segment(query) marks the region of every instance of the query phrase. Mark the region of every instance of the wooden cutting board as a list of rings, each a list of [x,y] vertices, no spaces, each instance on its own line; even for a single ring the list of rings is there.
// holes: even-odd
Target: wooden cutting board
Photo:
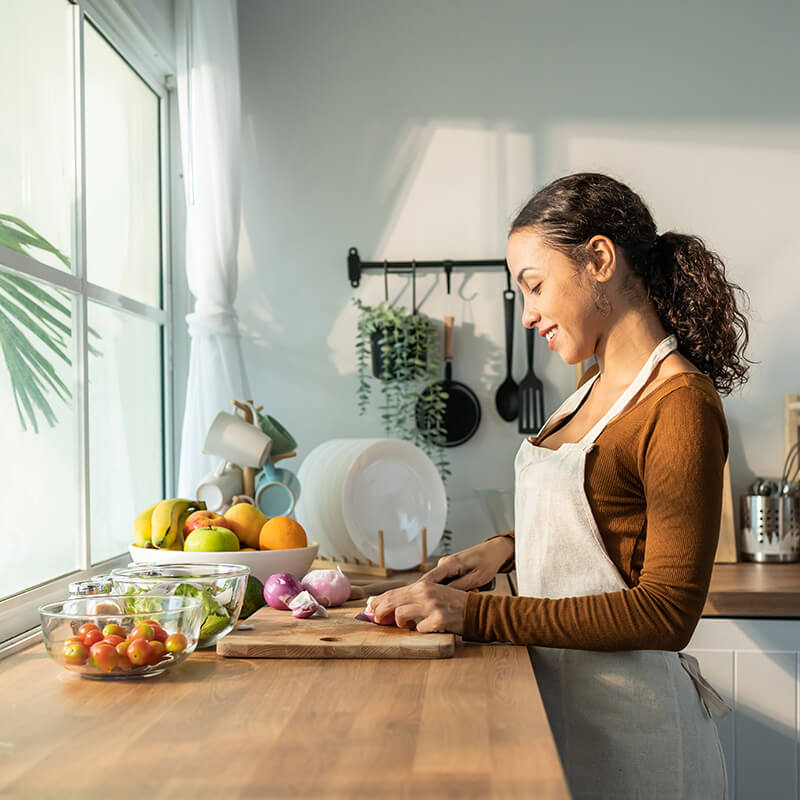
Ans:
[[[340,607],[328,609],[328,618],[293,618],[290,611],[279,611],[266,606],[248,617],[245,624],[253,626],[253,630],[235,630],[219,641],[216,647],[218,654],[227,657],[262,658],[319,658],[419,659],[448,658],[454,655],[455,635],[448,633],[424,634],[391,626],[382,626],[354,619],[355,615],[365,607],[364,600],[353,600]]]

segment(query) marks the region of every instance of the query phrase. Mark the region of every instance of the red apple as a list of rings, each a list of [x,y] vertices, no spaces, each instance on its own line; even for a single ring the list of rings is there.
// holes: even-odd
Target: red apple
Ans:
[[[183,529],[184,538],[197,528],[214,526],[223,527],[233,531],[233,529],[229,522],[222,516],[210,510],[199,510],[193,512],[186,518]]]

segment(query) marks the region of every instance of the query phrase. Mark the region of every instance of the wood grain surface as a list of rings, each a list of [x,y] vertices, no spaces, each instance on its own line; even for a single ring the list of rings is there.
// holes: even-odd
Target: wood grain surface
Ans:
[[[743,562],[736,564],[716,564],[712,573],[711,583],[703,614],[705,616],[742,617],[770,617],[793,618],[800,617],[800,563],[752,563]]]
[[[0,797],[31,800],[86,798],[247,798],[290,797],[329,800],[405,798],[417,800],[463,800],[523,798],[566,799],[569,794],[525,647],[458,644],[454,658],[417,660],[227,659],[211,651],[192,654],[186,662],[159,677],[135,681],[88,681],[57,666],[39,644],[0,662]],[[506,588],[502,575],[497,587]]]
[[[234,631],[217,642],[217,654],[227,657],[266,658],[367,658],[390,659],[448,658],[453,656],[455,648],[455,635],[447,633],[425,634],[392,626],[382,626],[353,618],[365,607],[365,600],[351,600],[340,607],[328,609],[328,617],[299,619],[292,616],[290,612],[264,607],[247,618],[247,624],[253,626],[253,630]]]

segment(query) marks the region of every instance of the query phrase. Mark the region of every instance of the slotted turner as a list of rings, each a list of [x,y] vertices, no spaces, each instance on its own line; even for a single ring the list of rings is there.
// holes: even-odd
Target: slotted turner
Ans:
[[[526,434],[536,434],[545,423],[544,408],[543,384],[534,371],[534,343],[535,331],[531,328],[526,328],[526,336],[528,371],[519,386],[519,415],[518,432]]]

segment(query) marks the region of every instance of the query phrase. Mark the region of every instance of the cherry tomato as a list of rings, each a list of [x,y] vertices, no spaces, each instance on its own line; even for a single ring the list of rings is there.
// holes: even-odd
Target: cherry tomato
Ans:
[[[95,624],[91,623],[82,624],[78,630],[78,636],[84,637],[88,633],[93,630],[99,630]]]
[[[148,641],[155,638],[155,632],[152,626],[146,623],[141,623],[133,629],[129,635],[130,640],[144,639]]]
[[[166,641],[168,634],[164,628],[157,624],[148,623],[153,627],[154,631],[154,640],[164,643]]]
[[[110,672],[119,664],[119,656],[114,646],[104,641],[100,641],[92,645],[90,652],[93,659],[96,665],[105,672]]]
[[[106,639],[110,636],[114,635],[120,637],[120,639],[124,639],[126,635],[125,630],[119,625],[110,623],[103,627],[102,632],[104,638]]]
[[[83,645],[83,639],[79,636],[74,636],[66,639],[64,644],[75,644],[75,643]]]
[[[137,638],[131,642],[127,649],[127,656],[130,662],[136,666],[145,665],[149,663],[151,647],[148,641],[142,638]]]
[[[103,639],[103,636],[100,630],[95,627],[93,630],[90,630],[83,635],[83,641],[84,645],[90,648],[95,644]]]
[[[186,649],[187,645],[187,639],[185,635],[181,633],[173,633],[166,638],[165,645],[166,651],[172,653],[179,653]]]
[[[116,648],[115,648],[120,657],[126,657],[128,648],[130,644],[130,641],[126,639],[117,644]]]
[[[81,641],[65,643],[62,651],[62,655],[66,663],[73,665],[84,665],[89,655],[89,652],[85,645],[80,642]]]
[[[121,636],[113,634],[105,637],[102,641],[110,644],[115,647],[124,640]]]
[[[157,640],[154,640],[149,643],[150,647],[150,655],[147,663],[150,665],[157,665],[165,653],[165,644]]]

